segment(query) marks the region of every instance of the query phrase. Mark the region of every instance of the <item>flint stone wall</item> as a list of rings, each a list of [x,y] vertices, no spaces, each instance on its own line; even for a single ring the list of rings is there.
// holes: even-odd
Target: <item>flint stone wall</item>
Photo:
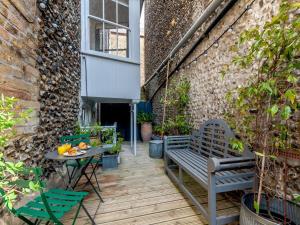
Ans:
[[[209,51],[207,56],[202,57],[188,68],[180,70],[171,77],[169,87],[172,88],[183,77],[187,78],[191,84],[190,97],[190,103],[186,111],[190,118],[190,121],[194,129],[199,129],[199,126],[206,120],[214,118],[222,118],[227,109],[225,96],[228,91],[238,87],[246,83],[247,79],[253,74],[252,71],[245,71],[238,68],[233,68],[229,74],[223,80],[220,73],[223,69],[225,65],[230,64],[232,59],[236,55],[229,49],[237,40],[242,31],[257,25],[261,26],[275,14],[278,10],[280,0],[256,0],[252,7],[237,23],[233,28],[233,32],[227,32],[224,37],[220,40],[217,47],[214,47]],[[145,55],[147,55],[145,62],[145,73],[146,79],[150,77],[154,71],[177,43],[187,30],[208,4],[208,1],[202,0],[193,0],[186,3],[184,0],[175,2],[170,0],[162,1],[158,1],[146,0],[145,15],[146,21],[145,26]],[[242,13],[245,8],[251,1],[249,0],[239,0],[210,33],[208,37],[200,43],[183,64],[189,62],[205,50]],[[292,193],[300,193],[300,159],[288,160],[289,169],[288,180],[288,196],[291,197]],[[155,124],[161,124],[163,107],[161,100],[165,92],[164,84],[152,98],[153,108],[155,115]],[[274,188],[279,195],[283,194],[284,181],[283,178],[283,163],[281,159],[277,165],[279,165],[273,176],[270,177],[269,182]],[[183,47],[177,52],[171,65],[171,70],[183,55],[183,52],[191,46],[211,21],[207,21]],[[152,79],[154,80],[144,87],[149,98],[161,84],[166,76],[166,69]],[[296,127],[294,137],[295,141],[294,146],[299,150],[300,125],[298,116],[293,119]],[[171,110],[167,110],[167,118],[174,112]],[[187,7],[180,5],[185,3]],[[210,20],[214,18],[213,14]]]

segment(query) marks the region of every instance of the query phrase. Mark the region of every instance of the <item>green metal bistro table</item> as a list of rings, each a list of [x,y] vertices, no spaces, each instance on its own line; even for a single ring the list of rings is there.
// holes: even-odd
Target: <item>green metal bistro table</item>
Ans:
[[[93,160],[94,157],[104,153],[108,149],[101,147],[93,147],[89,149],[87,149],[85,154],[80,155],[76,156],[69,156],[59,155],[57,151],[57,150],[50,152],[48,152],[45,156],[45,158],[51,160],[64,162],[69,160],[73,160],[74,162],[78,164],[78,166],[74,167],[73,171],[72,172],[70,176],[69,171],[67,166],[67,169],[69,177],[68,182],[66,189],[70,189],[74,190],[78,184],[81,178],[84,177],[87,179],[87,183],[90,184],[94,191],[102,202],[103,202],[103,200],[100,194],[95,187],[91,181],[91,177],[87,176],[86,170]]]

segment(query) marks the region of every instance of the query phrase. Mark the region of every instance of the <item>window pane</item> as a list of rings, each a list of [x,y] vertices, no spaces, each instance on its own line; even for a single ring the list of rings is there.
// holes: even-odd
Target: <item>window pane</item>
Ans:
[[[129,47],[128,41],[128,37],[129,31],[125,29],[120,29],[119,27],[118,32],[118,55],[124,57],[129,57],[129,53],[128,48],[129,50],[128,45]]]
[[[129,27],[129,9],[128,7],[121,4],[118,4],[118,24],[120,24],[124,26]]]
[[[114,55],[117,55],[117,28],[115,26],[105,23],[104,36],[104,52]]]
[[[119,0],[117,1],[128,6],[129,4],[129,0]]]
[[[90,15],[97,16],[95,17],[103,18],[103,0],[90,0],[89,3],[89,4]]]
[[[105,10],[104,15],[105,13],[105,19],[109,21],[117,23],[116,18],[116,1],[110,0],[104,0],[105,6]]]
[[[103,51],[103,23],[101,22],[96,21],[92,19],[90,19],[90,49],[92,50],[99,51]]]

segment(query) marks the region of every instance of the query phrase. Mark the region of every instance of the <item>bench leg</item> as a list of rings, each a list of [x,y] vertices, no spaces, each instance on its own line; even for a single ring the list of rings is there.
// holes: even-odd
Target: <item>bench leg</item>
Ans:
[[[208,180],[208,215],[208,219],[209,225],[217,225],[216,201],[216,181],[215,174],[213,173],[209,173]]]
[[[167,169],[170,164],[170,159],[165,152],[164,157],[164,165],[166,175],[167,173]]]
[[[183,176],[182,169],[183,168],[179,167],[179,180],[180,184],[183,184]]]

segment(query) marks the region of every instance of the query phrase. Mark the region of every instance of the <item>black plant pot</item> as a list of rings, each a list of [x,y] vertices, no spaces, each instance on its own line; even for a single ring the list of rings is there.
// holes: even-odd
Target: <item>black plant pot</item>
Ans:
[[[269,208],[265,196],[262,196],[260,207],[260,215],[255,213],[254,204],[254,193],[245,194],[242,199],[240,217],[240,225],[282,225],[284,217],[284,200],[279,198],[274,198],[269,201]],[[289,225],[300,225],[300,206],[290,201],[286,201],[287,221]],[[268,208],[271,213],[275,221],[271,219],[268,213]]]

